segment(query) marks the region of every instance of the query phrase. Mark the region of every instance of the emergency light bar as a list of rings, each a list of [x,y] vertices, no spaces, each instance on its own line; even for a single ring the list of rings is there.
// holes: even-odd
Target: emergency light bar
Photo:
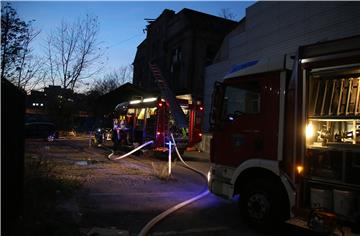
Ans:
[[[157,100],[157,98],[155,97],[150,97],[152,98],[147,98],[143,99],[144,104],[145,103],[149,102],[153,102]]]
[[[138,104],[144,102],[142,103],[147,103],[156,101],[158,99],[155,97],[149,97],[151,98],[146,98],[141,100],[139,99],[130,101],[129,104]]]
[[[128,103],[130,104],[137,104],[141,103],[141,100],[133,100]]]

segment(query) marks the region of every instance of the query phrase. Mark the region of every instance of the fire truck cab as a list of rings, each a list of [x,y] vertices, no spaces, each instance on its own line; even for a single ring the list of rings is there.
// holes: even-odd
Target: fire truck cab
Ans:
[[[300,47],[293,56],[276,59],[252,61],[239,66],[240,69],[226,76],[223,82],[216,82],[214,89],[210,119],[213,135],[211,142],[210,158],[212,163],[208,178],[209,189],[212,193],[229,199],[238,194],[241,214],[250,224],[269,229],[286,220],[293,224],[322,233],[332,233],[341,225],[349,226],[354,233],[360,225],[360,65],[360,36],[349,38]]]

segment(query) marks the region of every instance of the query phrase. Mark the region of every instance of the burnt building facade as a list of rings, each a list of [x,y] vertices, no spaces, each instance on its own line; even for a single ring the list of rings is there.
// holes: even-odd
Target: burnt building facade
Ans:
[[[237,26],[237,22],[210,15],[185,8],[176,14],[174,11],[166,9],[162,13],[157,19],[150,21],[147,27],[147,38],[138,46],[133,65],[134,65],[133,83],[138,86],[152,91],[156,86],[155,82],[149,67],[149,62],[154,63],[161,69],[164,79],[166,79],[173,92],[177,95],[191,94],[194,99],[202,99],[203,93],[205,67],[211,63],[219,48],[224,37]]]

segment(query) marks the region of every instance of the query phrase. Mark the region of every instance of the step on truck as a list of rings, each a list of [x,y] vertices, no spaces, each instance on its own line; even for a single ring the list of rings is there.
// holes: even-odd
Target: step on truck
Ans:
[[[230,199],[239,194],[240,215],[251,225],[270,230],[284,222],[321,233],[358,234],[360,225],[360,35],[348,38],[299,47],[298,52],[284,57],[253,61],[237,66],[237,70],[226,76],[223,82],[215,82],[210,118],[210,124],[213,135],[210,146],[211,167],[208,176],[208,188],[213,194]]]

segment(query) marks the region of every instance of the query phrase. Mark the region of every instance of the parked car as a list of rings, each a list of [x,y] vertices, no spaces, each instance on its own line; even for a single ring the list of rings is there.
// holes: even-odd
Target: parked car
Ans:
[[[25,123],[25,137],[28,138],[42,138],[47,140],[48,141],[53,141],[59,137],[59,134],[54,124],[50,122],[28,122],[30,123]]]

